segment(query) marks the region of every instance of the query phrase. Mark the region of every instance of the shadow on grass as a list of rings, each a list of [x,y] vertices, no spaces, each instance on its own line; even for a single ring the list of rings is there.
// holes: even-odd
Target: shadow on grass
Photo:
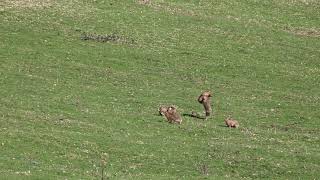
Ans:
[[[230,128],[228,126],[224,125],[218,125],[219,127]]]
[[[205,120],[205,117],[199,117],[201,116],[196,114],[190,113],[185,113],[181,115],[195,118]]]

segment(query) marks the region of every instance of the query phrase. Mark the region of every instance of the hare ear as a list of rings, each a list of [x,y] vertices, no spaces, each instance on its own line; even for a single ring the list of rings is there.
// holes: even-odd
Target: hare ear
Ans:
[[[172,105],[170,108],[171,111],[175,112],[177,108],[176,106]]]

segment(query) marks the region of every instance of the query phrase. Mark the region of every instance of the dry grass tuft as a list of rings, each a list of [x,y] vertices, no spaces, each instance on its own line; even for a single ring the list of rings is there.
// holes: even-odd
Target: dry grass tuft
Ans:
[[[49,9],[57,13],[61,16],[66,17],[70,17],[83,20],[88,18],[90,14],[95,13],[97,9],[95,8],[89,3],[84,2],[76,0],[61,1],[51,0],[0,0],[0,12],[5,10],[6,9],[29,10],[27,9],[38,10]]]
[[[288,2],[295,3],[302,3],[308,5],[318,3],[318,0],[291,0]]]
[[[196,15],[195,12],[189,9],[182,8],[169,3],[151,3],[151,0],[138,0],[138,3],[144,5],[148,5],[148,6],[156,11],[164,11],[172,15],[177,15],[190,16],[194,16]]]
[[[138,3],[141,4],[147,4],[151,3],[151,0],[138,0]]]

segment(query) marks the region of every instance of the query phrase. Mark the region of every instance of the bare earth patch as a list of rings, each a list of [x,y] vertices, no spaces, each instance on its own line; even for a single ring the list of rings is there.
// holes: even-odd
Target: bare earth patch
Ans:
[[[293,34],[301,36],[316,37],[320,37],[320,29],[318,28],[285,28],[285,32],[286,31]]]
[[[317,0],[275,0],[277,1],[273,1],[278,4],[288,5],[292,6],[293,5],[297,5],[301,4],[308,5],[315,5],[319,4],[319,1]]]
[[[40,8],[52,6],[54,1],[52,0],[3,0],[2,4],[3,2],[5,6],[5,7],[12,8]]]
[[[151,0],[138,0],[137,3],[142,5],[146,5],[152,8],[157,11],[165,11],[173,15],[176,14],[188,16],[194,16],[195,14],[196,13],[191,10],[182,9],[182,8],[174,6],[171,6],[170,3],[152,3]]]
[[[95,12],[97,10],[93,6],[88,3],[82,1],[76,0],[67,0],[63,1],[57,0],[0,0],[0,12],[3,11],[12,9],[25,10],[31,9],[36,10],[49,9],[54,10],[54,12],[59,14],[60,16],[67,17],[71,17],[79,19],[86,19],[91,16],[88,15],[91,14]],[[27,14],[24,16],[31,16],[31,14]]]

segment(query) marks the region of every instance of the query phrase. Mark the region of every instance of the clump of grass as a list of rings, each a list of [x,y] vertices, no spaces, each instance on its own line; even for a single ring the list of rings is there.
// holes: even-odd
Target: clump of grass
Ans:
[[[209,168],[207,164],[199,164],[197,168],[199,172],[203,175],[208,176],[209,174]]]

